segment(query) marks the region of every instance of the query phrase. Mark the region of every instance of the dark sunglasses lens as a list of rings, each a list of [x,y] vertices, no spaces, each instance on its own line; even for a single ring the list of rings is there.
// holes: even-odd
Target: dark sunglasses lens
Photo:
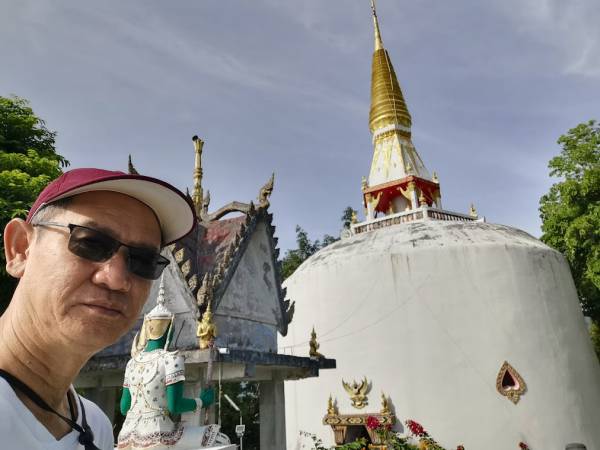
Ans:
[[[78,256],[92,261],[99,262],[108,260],[115,252],[119,248],[119,243],[105,234],[89,229],[81,227],[73,227],[69,240],[68,247],[71,252]]]
[[[165,267],[169,264],[169,260],[151,250],[135,248],[129,248],[129,270],[136,275],[146,279],[158,279],[162,273]]]

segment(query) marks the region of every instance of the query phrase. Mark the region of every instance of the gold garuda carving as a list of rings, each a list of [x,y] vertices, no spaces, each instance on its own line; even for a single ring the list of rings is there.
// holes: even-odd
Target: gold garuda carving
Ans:
[[[369,383],[364,376],[360,383],[354,381],[350,384],[342,380],[343,387],[350,396],[353,407],[357,409],[362,409],[368,404],[367,395],[369,388]]]

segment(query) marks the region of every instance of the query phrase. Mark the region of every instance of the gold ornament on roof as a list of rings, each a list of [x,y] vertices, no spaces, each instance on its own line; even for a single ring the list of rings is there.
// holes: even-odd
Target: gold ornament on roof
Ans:
[[[382,401],[382,405],[381,414],[391,414],[391,410],[389,406],[389,401],[385,394],[382,391],[381,397]]]
[[[328,400],[327,411],[327,415],[336,415],[338,414],[338,410],[336,406],[336,402],[332,397],[332,395],[330,395]]]
[[[192,138],[195,151],[195,164],[193,176],[194,182],[194,189],[192,197],[196,212],[200,216],[202,211],[203,201],[202,179],[203,175],[202,166],[202,153],[204,142],[196,135]]]
[[[520,398],[527,390],[527,385],[521,376],[512,365],[505,360],[497,376],[496,383],[496,388],[499,393],[507,398],[516,405],[519,402]]]
[[[363,377],[360,383],[353,381],[352,384],[349,384],[342,379],[342,383],[344,388],[349,395],[352,403],[352,406],[357,409],[361,409],[368,405],[367,395],[369,388],[369,383],[366,377]]]
[[[271,176],[265,185],[260,189],[258,197],[259,206],[267,209],[270,205],[269,199],[273,191],[274,187],[274,179],[275,175],[273,172]]]
[[[200,349],[206,349],[212,346],[217,335],[217,328],[213,321],[213,318],[211,308],[211,302],[208,301],[207,308],[202,316],[202,319],[199,323],[197,329],[197,335]]]
[[[311,334],[311,338],[309,342],[309,356],[312,358],[323,358],[322,354],[318,352],[320,345],[317,341],[317,335],[314,326],[313,326]]]
[[[366,177],[364,176],[362,176],[361,182],[361,186],[363,191],[367,189],[368,186]]]
[[[432,180],[434,183],[438,183],[439,185],[439,179],[437,174],[438,173],[434,171],[432,176]]]
[[[477,211],[473,203],[471,203],[469,213],[471,217],[477,217],[478,215]]]

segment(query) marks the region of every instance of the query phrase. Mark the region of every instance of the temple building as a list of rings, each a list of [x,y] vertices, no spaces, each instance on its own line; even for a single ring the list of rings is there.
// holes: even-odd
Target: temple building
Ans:
[[[277,354],[277,334],[285,335],[294,313],[294,303],[286,299],[286,290],[282,289],[279,256],[269,199],[274,187],[274,174],[259,191],[256,201],[246,203],[234,201],[209,214],[210,193],[202,188],[202,160],[203,142],[195,135],[193,141],[195,154],[194,187],[191,197],[199,220],[191,233],[163,250],[162,254],[171,261],[160,280],[154,282],[147,302],[135,327],[116,343],[94,356],[83,369],[75,386],[86,390],[86,395],[100,405],[112,421],[116,423],[115,411],[123,381],[125,366],[130,357],[134,337],[141,327],[144,315],[155,307],[159,291],[167,306],[175,315],[171,348],[180,349],[185,357],[185,390],[187,396],[194,398],[208,382],[215,383],[219,393],[222,383],[249,381],[260,383],[260,448],[266,450],[280,450],[285,447],[285,430],[283,381],[318,376],[320,369],[335,367],[335,360]],[[222,402],[217,401],[217,405],[211,408],[212,423],[220,423]],[[200,411],[185,418],[190,424],[200,425]],[[208,349],[211,338],[217,351],[212,352]],[[130,159],[129,171],[137,173]],[[237,442],[235,436],[230,436],[233,442]]]
[[[600,448],[600,366],[593,351],[570,272],[564,257],[527,233],[505,225],[486,223],[473,208],[466,214],[443,210],[440,183],[435,173],[430,173],[412,142],[412,119],[387,50],[384,46],[374,5],[372,5],[375,37],[373,58],[369,127],[373,137],[373,160],[368,177],[361,180],[365,220],[355,219],[341,240],[324,248],[303,263],[285,283],[288,295],[296,301],[294,321],[288,325],[288,334],[279,339],[280,353],[336,358],[337,367],[316,377],[285,384],[287,450],[299,449],[304,441],[301,431],[322,436],[325,445],[344,444],[362,436],[375,446],[377,438],[365,425],[370,415],[402,432],[406,419],[417,421],[445,448],[500,450],[518,449],[521,442],[532,449],[563,449],[570,443],[583,443],[590,449]]]

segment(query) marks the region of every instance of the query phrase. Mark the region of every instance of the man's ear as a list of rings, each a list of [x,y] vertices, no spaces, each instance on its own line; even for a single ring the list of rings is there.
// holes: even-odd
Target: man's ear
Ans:
[[[22,219],[15,218],[9,221],[4,230],[4,246],[6,261],[6,272],[15,278],[21,278],[25,270],[26,261],[29,253],[29,248],[33,240],[33,227]]]

